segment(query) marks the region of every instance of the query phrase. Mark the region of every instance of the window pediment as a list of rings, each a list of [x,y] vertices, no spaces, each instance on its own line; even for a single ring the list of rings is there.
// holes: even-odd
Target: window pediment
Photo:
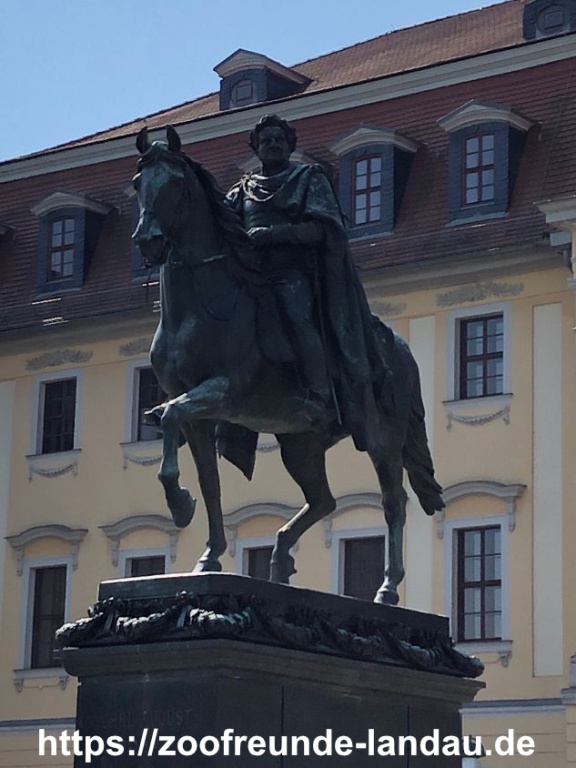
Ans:
[[[78,552],[79,546],[88,532],[88,529],[78,528],[72,528],[68,526],[59,524],[48,524],[50,525],[35,526],[27,529],[18,534],[7,536],[6,539],[16,551],[17,555],[17,572],[20,577],[23,572],[23,565],[24,551],[27,545],[40,539],[53,538],[59,539],[70,544],[71,549],[73,569],[77,569],[78,560]]]
[[[438,120],[440,127],[448,133],[482,123],[497,122],[504,122],[520,131],[526,132],[534,124],[511,107],[481,102],[476,100],[471,100]]]
[[[86,195],[72,192],[60,191],[56,191],[45,198],[31,208],[31,210],[36,216],[41,217],[65,208],[79,208],[91,211],[101,216],[105,216],[113,210],[113,206],[98,201]]]
[[[406,152],[415,153],[418,148],[418,144],[414,141],[403,135],[396,130],[379,128],[367,125],[363,125],[358,128],[346,134],[329,145],[329,149],[335,154],[340,157],[353,150],[366,146],[378,144],[387,145],[392,145],[397,148]]]

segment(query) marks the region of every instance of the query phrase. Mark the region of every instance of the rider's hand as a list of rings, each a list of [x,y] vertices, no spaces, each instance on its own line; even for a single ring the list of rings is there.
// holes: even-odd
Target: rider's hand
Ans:
[[[265,246],[277,242],[277,233],[275,233],[275,227],[253,227],[248,230],[247,234],[253,244],[257,246]]]

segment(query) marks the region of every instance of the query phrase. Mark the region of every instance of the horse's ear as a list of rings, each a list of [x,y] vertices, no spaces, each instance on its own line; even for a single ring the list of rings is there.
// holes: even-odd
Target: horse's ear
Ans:
[[[149,140],[147,127],[145,125],[138,134],[136,142],[136,146],[140,154],[144,155],[150,148],[151,144]]]
[[[179,152],[181,148],[181,140],[176,130],[169,124],[166,129],[166,133],[168,141],[168,149],[174,152]]]

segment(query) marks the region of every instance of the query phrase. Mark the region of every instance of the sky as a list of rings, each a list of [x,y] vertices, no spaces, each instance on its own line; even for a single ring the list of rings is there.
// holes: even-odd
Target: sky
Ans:
[[[55,146],[185,102],[219,89],[219,79],[212,68],[240,47],[255,51],[289,66],[397,29],[494,4],[491,0],[291,0],[284,3],[274,0],[69,0],[0,0],[0,161]]]

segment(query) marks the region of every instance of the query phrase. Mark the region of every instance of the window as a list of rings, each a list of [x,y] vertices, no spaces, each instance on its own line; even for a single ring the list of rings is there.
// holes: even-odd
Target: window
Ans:
[[[464,189],[463,194],[464,204],[469,205],[494,200],[495,189],[494,184],[494,134],[483,134],[466,139],[465,152]]]
[[[566,24],[566,13],[564,7],[557,5],[552,5],[542,12],[538,18],[538,26],[541,32],[545,34],[553,34],[551,33],[562,31]]]
[[[350,237],[360,237],[393,232],[407,183],[412,161],[418,145],[396,131],[368,126],[361,126],[352,132],[331,143],[329,148],[339,159],[339,195],[341,206],[350,224]]]
[[[67,279],[73,277],[74,265],[74,256],[75,222],[74,218],[67,217],[57,219],[51,222],[50,227],[50,238],[47,281]]]
[[[265,580],[269,580],[270,576],[270,563],[273,547],[271,546],[248,547],[244,549],[244,573],[252,577]]]
[[[254,103],[256,100],[256,90],[254,81],[251,79],[243,79],[234,85],[231,92],[230,106],[235,107],[245,106]]]
[[[498,405],[498,410],[511,404],[512,392],[511,305],[507,302],[498,302],[448,311],[446,317],[446,379],[447,385],[444,405],[455,415],[457,411],[483,407],[489,403],[488,398],[494,399],[492,406]],[[452,294],[446,294],[448,300]]]
[[[456,538],[457,629],[456,634],[457,641],[475,641],[498,640],[502,638],[502,570],[501,565],[502,555],[500,525],[456,530]]]
[[[32,571],[33,595],[30,664],[30,668],[46,668],[59,666],[59,662],[56,657],[54,632],[65,622],[67,566],[62,564],[57,566],[37,568]]]
[[[146,441],[160,439],[163,435],[156,427],[145,424],[145,412],[163,402],[167,396],[160,386],[152,367],[142,367],[136,369],[135,373],[136,377],[136,391],[134,421],[134,437],[136,441]]]
[[[576,30],[576,16],[573,0],[532,0],[524,4],[523,17],[523,32],[525,40],[532,40]]]
[[[114,207],[93,199],[85,195],[71,192],[58,191],[51,194],[32,207],[32,211],[40,220],[38,243],[37,286],[39,292],[54,291],[80,287],[83,283],[106,216]]]
[[[382,174],[382,156],[376,155],[354,161],[353,186],[353,225],[361,225],[377,222],[381,220]]]
[[[149,556],[143,556],[126,558],[125,565],[125,577],[141,577],[145,576],[158,575],[166,573],[166,560],[165,555],[153,555]]]
[[[373,536],[371,537],[358,537],[342,540],[341,544],[343,551],[343,578],[342,593],[345,595],[371,601],[383,582],[385,565],[385,536]]]
[[[460,320],[460,399],[465,399],[502,394],[504,390],[504,319],[502,314],[468,318]]]
[[[503,216],[508,209],[512,196],[527,133],[532,123],[514,110],[508,107],[471,100],[439,120],[439,125],[449,133],[448,158],[448,190],[449,218],[452,223],[489,216]]]
[[[51,453],[69,451],[74,448],[75,436],[76,403],[77,385],[76,377],[58,380],[46,381],[42,383],[42,393],[41,436],[40,453]]]

